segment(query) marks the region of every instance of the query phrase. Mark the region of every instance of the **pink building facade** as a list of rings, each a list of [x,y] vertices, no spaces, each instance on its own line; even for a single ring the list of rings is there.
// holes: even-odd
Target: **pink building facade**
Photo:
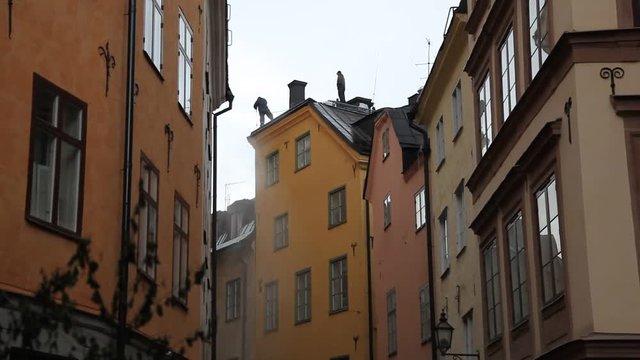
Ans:
[[[424,187],[424,176],[422,148],[424,134],[410,120],[405,109],[382,109],[376,118],[364,196],[369,203],[372,257],[373,318],[375,351],[376,359],[431,359],[430,341],[433,315],[430,304],[429,275],[427,248],[427,211]]]

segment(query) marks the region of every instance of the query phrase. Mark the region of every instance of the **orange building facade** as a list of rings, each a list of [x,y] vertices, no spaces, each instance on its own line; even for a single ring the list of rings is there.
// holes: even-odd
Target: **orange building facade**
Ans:
[[[226,62],[226,1],[145,0],[136,2],[135,12],[129,11],[127,1],[92,2],[24,1],[13,3],[9,15],[0,17],[0,26],[11,31],[10,36],[0,36],[0,104],[6,111],[0,134],[6,150],[0,160],[0,228],[4,234],[0,240],[0,289],[14,302],[21,296],[31,296],[44,275],[65,267],[82,238],[90,241],[90,253],[100,266],[96,274],[107,310],[111,314],[111,300],[116,290],[122,235],[124,171],[128,71],[132,71],[133,99],[130,176],[131,198],[129,210],[136,227],[131,227],[130,239],[136,250],[128,269],[130,300],[135,298],[127,319],[131,323],[148,289],[157,288],[156,302],[164,307],[161,317],[155,310],[151,322],[127,332],[127,354],[150,351],[150,338],[169,337],[168,348],[177,354],[184,346],[187,358],[210,358],[211,288],[193,285],[189,290],[189,281],[203,267],[204,284],[211,274],[206,258],[213,237],[206,233],[210,230],[211,152],[211,113],[224,102],[227,89]],[[73,287],[70,294],[75,304],[78,331],[93,336],[104,349],[115,345],[114,315],[101,316],[100,309],[92,299],[92,292],[83,282]],[[128,68],[128,13],[135,14],[134,66]],[[59,352],[83,358],[89,349],[66,338],[59,346]],[[186,339],[201,330],[205,339],[188,347]],[[0,319],[9,314],[4,307]],[[4,338],[2,347],[12,343]],[[137,296],[132,286],[138,285]]]

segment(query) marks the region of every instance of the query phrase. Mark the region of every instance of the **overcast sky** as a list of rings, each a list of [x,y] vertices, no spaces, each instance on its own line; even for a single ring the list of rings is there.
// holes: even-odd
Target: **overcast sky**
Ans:
[[[345,77],[347,100],[356,96],[373,98],[376,108],[401,106],[406,104],[407,98],[425,84],[427,70],[426,62],[428,53],[427,38],[431,43],[431,62],[433,62],[442,39],[449,8],[460,4],[457,0],[229,0],[231,7],[229,27],[232,32],[232,44],[229,48],[229,82],[235,97],[232,111],[226,113],[218,119],[218,165],[217,210],[225,210],[225,197],[229,198],[229,204],[237,200],[255,197],[254,168],[254,150],[245,138],[258,127],[258,116],[252,105],[258,96],[266,98],[275,117],[288,109],[289,96],[287,84],[294,80],[307,82],[306,97],[321,101],[337,99],[336,72],[340,69]]]

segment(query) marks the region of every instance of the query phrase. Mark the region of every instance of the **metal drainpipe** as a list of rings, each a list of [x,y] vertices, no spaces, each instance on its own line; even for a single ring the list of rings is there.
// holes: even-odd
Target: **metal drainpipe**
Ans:
[[[118,267],[119,272],[118,281],[118,317],[117,340],[117,358],[121,360],[125,360],[125,347],[127,340],[127,317],[128,277],[131,203],[131,188],[132,176],[131,172],[133,133],[134,101],[135,63],[136,6],[136,0],[129,0],[128,13],[127,62],[126,95],[125,128],[124,164],[123,179],[123,189],[121,229],[121,242],[120,257]]]
[[[432,330],[431,341],[432,359],[434,360],[438,359],[438,353],[436,344],[434,342],[434,335],[433,333],[436,326],[436,317],[434,291],[434,274],[433,247],[431,217],[429,183],[429,177],[427,156],[429,152],[428,147],[428,135],[426,131],[417,125],[415,128],[419,130],[423,135],[423,145],[422,149],[424,178],[425,200],[426,205],[425,207],[427,251],[428,263],[428,274],[430,306],[429,305],[430,319],[430,326]]]
[[[366,254],[367,258],[367,284],[368,288],[367,295],[368,317],[368,323],[369,327],[368,331],[369,349],[369,360],[374,360],[373,324],[372,305],[372,277],[371,264],[370,223],[370,211],[369,202],[365,199],[366,213],[366,244],[367,250]]]
[[[212,285],[211,294],[211,301],[212,309],[211,313],[212,319],[212,338],[211,345],[212,343],[211,359],[216,360],[216,348],[217,344],[216,340],[217,334],[217,303],[216,299],[217,279],[216,247],[217,239],[217,160],[218,156],[217,143],[217,120],[219,116],[231,110],[233,105],[234,96],[227,85],[227,101],[230,103],[228,107],[213,114],[213,123],[212,127],[213,137],[213,163],[212,167],[213,195],[213,216],[214,218],[212,222],[213,227],[212,232],[211,251],[210,258],[212,277],[211,281]]]

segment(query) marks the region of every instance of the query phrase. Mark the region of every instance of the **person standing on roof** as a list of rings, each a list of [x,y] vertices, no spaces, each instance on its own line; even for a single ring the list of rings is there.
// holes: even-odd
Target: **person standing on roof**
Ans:
[[[260,126],[264,126],[264,119],[265,115],[271,120],[269,121],[273,121],[273,116],[267,105],[267,100],[261,97],[258,97],[253,106],[253,108],[258,110],[260,117]]]
[[[345,79],[341,71],[337,71],[337,86],[339,98],[340,103],[341,102],[345,102]]]

